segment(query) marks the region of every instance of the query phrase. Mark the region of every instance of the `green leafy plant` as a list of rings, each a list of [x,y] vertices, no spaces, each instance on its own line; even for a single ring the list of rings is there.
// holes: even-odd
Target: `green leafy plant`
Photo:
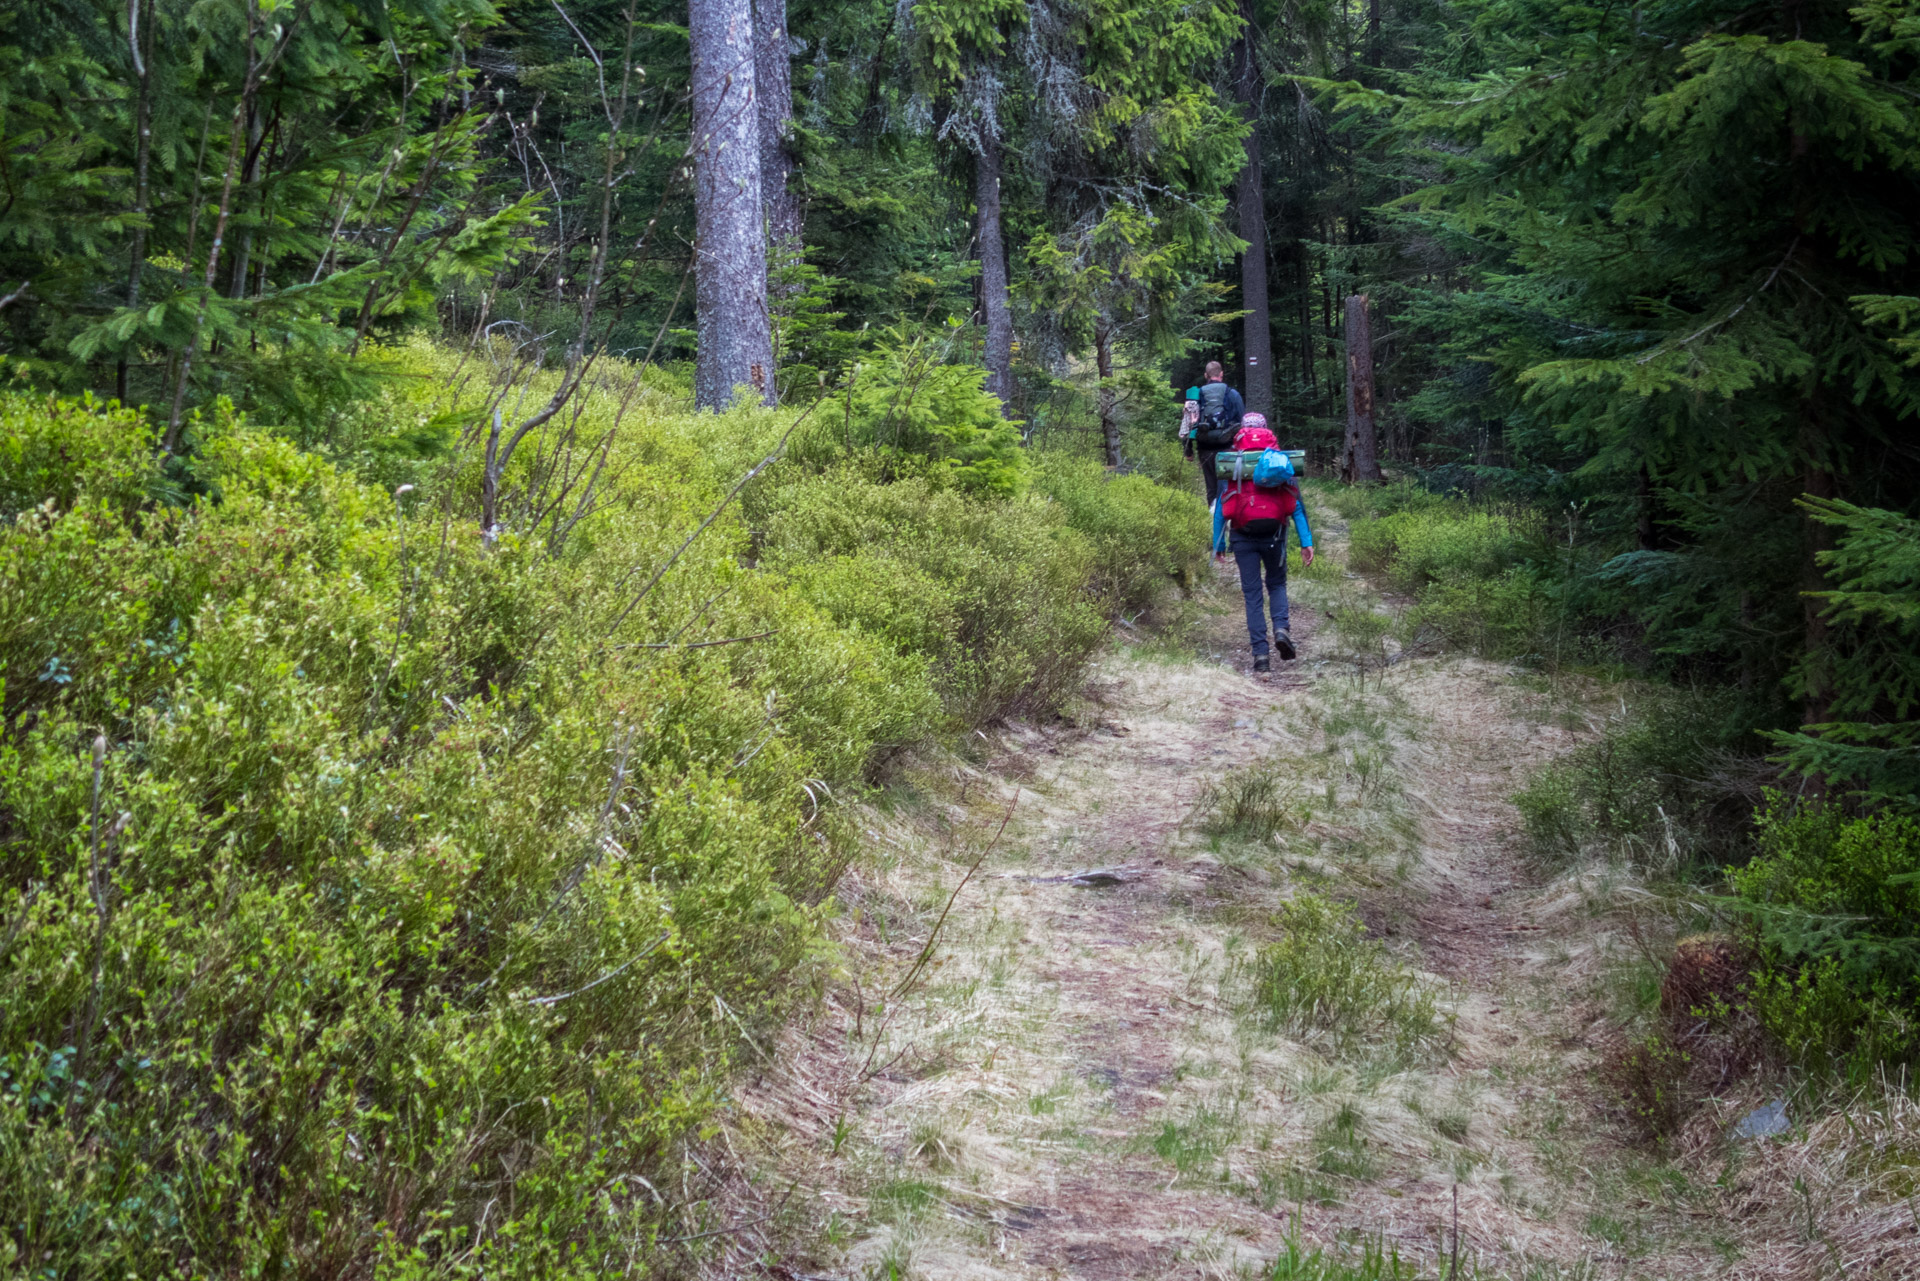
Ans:
[[[1270,1026],[1310,1037],[1325,1036],[1338,1046],[1377,1041],[1395,1054],[1408,1055],[1433,1046],[1443,1037],[1446,1024],[1433,993],[1371,937],[1353,907],[1304,891],[1282,905],[1273,918],[1278,937],[1260,947],[1253,964],[1253,997],[1256,1014]]]
[[[864,473],[855,461],[786,486],[755,513],[767,530],[765,561],[836,622],[883,640],[928,671],[954,717],[971,726],[1020,711],[1053,708],[1074,690],[1085,663],[1106,633],[1107,621],[1087,589],[1097,572],[1092,551],[1058,506],[1031,497],[979,498],[914,477],[887,483]]]
[[[355,443],[378,424],[346,424],[325,457],[227,410],[199,419],[194,493],[171,487],[140,414],[94,401],[0,394],[0,698],[0,1219],[20,1227],[5,1247],[91,1273],[394,1271],[398,1275],[586,1276],[700,1212],[605,1189],[677,1183],[679,1142],[724,1098],[733,1064],[823,973],[822,906],[851,854],[846,806],[889,753],[960,723],[1065,697],[1107,629],[1086,542],[1057,503],[911,479],[774,467],[741,506],[724,501],[793,421],[793,411],[690,415],[683,388],[652,374],[627,388],[636,412],[611,436],[614,397],[582,398],[578,423],[608,451],[599,489],[569,498],[567,538],[554,537],[556,434],[515,459],[491,539],[473,533],[479,460],[452,452],[399,476]],[[392,354],[418,374],[381,392],[403,425],[473,414],[453,377],[461,353],[412,343]]]
[[[1305,809],[1299,784],[1290,782],[1272,762],[1256,761],[1233,767],[1206,785],[1195,805],[1203,830],[1210,834],[1263,840],[1299,822]]]
[[[1761,960],[1752,987],[1752,1005],[1764,1025],[1795,1058],[1869,1080],[1881,1064],[1920,1062],[1920,874],[1920,820],[1888,812],[1855,817],[1836,806],[1796,805],[1778,793],[1771,795],[1759,822],[1760,856],[1729,873],[1734,907],[1747,919]]]
[[[957,333],[914,334],[898,327],[848,372],[844,404],[823,407],[800,456],[830,457],[863,446],[928,462],[927,475],[971,493],[1011,496],[1025,488],[1028,467],[1017,424],[1004,418],[1001,402],[983,387],[986,370],[950,361],[948,349]]]

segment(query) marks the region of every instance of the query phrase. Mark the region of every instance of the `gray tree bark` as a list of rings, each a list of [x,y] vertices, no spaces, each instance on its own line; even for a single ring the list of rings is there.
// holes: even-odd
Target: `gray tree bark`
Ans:
[[[774,382],[761,185],[758,106],[755,89],[755,30],[750,0],[689,0],[689,26],[692,60],[693,148],[696,215],[695,269],[697,347],[695,369],[695,397],[698,408],[724,410],[733,403],[736,388],[745,385],[764,403],[773,402]]]
[[[1378,463],[1375,419],[1373,358],[1367,295],[1350,295],[1345,301],[1345,340],[1346,346],[1348,427],[1341,467],[1342,478],[1349,483],[1380,481],[1384,479]]]
[[[1100,380],[1097,399],[1105,462],[1108,467],[1119,467],[1122,461],[1120,427],[1113,379],[1112,334],[1106,317],[1102,315],[1096,322],[1094,334],[1097,372]]]
[[[1013,384],[1011,362],[1013,330],[1010,311],[1008,266],[1002,228],[1000,183],[1001,173],[1000,140],[983,130],[975,165],[976,239],[981,268],[980,291],[984,341],[983,362],[988,372],[985,388],[1000,399],[1003,416],[1010,414]]]
[[[797,193],[791,189],[792,176],[798,165],[793,144],[791,64],[785,0],[756,0],[755,85],[759,102],[759,136],[762,192],[769,243],[775,265],[786,265],[800,258],[803,250],[802,212]]]
[[[1243,396],[1247,409],[1272,416],[1274,384],[1262,159],[1258,133],[1258,73],[1249,41],[1242,41],[1238,97],[1256,128],[1245,139],[1246,163],[1236,183],[1238,233],[1248,243],[1241,260],[1242,305],[1245,309],[1243,350]]]

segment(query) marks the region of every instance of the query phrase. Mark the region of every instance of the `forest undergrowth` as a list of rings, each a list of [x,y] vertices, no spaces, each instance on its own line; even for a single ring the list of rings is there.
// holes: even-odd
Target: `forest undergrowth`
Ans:
[[[1070,457],[1016,456],[979,476],[980,454],[941,454],[892,413],[912,392],[849,398],[832,421],[799,408],[694,415],[683,383],[649,368],[610,364],[488,484],[485,404],[508,391],[539,398],[561,375],[514,364],[512,350],[418,344],[394,350],[385,387],[312,448],[225,409],[193,424],[198,450],[186,490],[137,411],[21,390],[0,397],[0,661],[5,701],[0,788],[0,1268],[33,1275],[559,1276],[671,1271],[711,1226],[683,1148],[727,1095],[736,1064],[834,971],[823,929],[838,879],[862,847],[855,807],[903,752],[1072,700],[1114,614],[1140,610],[1197,561],[1201,519],[1178,494]],[[966,421],[946,388],[942,422],[952,443]],[[410,454],[411,433],[445,434],[442,448]]]

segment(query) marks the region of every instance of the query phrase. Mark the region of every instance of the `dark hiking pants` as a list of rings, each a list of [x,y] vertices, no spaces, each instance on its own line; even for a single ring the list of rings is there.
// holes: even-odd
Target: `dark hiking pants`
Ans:
[[[1251,538],[1238,531],[1232,531],[1228,542],[1238,570],[1243,594],[1252,655],[1257,658],[1269,654],[1269,637],[1266,614],[1269,603],[1274,630],[1289,632],[1289,610],[1286,586],[1287,560],[1287,536],[1285,523],[1271,536]]]

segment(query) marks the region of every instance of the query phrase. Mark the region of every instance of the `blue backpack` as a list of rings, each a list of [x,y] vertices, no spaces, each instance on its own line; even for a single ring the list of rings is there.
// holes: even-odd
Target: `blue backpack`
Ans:
[[[1268,448],[1261,451],[1254,463],[1252,471],[1252,479],[1255,486],[1278,487],[1286,484],[1294,479],[1294,471],[1290,456],[1283,450],[1276,448]]]

